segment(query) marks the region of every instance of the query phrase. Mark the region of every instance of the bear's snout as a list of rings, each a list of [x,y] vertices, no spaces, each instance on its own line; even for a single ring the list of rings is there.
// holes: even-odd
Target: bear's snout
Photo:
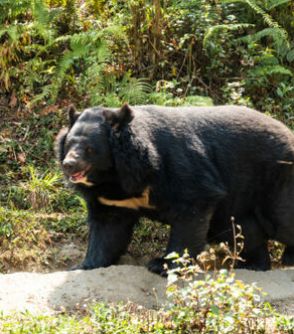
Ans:
[[[66,174],[70,175],[80,170],[81,169],[83,169],[83,166],[80,166],[82,161],[82,160],[79,153],[76,149],[72,149],[70,150],[69,150],[64,159],[62,163],[62,165],[63,169]]]
[[[62,166],[64,170],[67,174],[70,174],[74,172],[76,168],[77,162],[77,160],[73,158],[67,158],[62,162]]]
[[[62,166],[65,174],[69,177],[70,181],[74,183],[78,183],[85,182],[86,178],[86,174],[88,173],[91,168],[91,165],[81,158],[81,157],[78,153],[74,151],[70,151],[66,156],[62,163]]]

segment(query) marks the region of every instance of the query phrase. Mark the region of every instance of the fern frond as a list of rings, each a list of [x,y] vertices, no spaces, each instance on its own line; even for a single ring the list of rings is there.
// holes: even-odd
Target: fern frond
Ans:
[[[49,10],[44,1],[40,0],[33,0],[32,3],[33,3],[32,10],[32,14],[36,22],[45,27],[47,27],[48,26],[50,17],[49,16]]]
[[[12,20],[16,18],[21,14],[25,13],[31,9],[31,4],[32,0],[24,0],[20,1],[10,0],[1,0],[0,3],[0,24],[4,22],[6,20]]]
[[[269,76],[274,75],[284,75],[293,77],[293,75],[292,71],[285,67],[280,65],[271,65],[267,66],[263,65],[261,66],[257,66],[249,71],[249,75],[251,75],[254,77],[253,78]]]
[[[74,62],[76,55],[76,53],[72,51],[67,51],[62,57],[58,63],[57,69],[57,73],[56,74],[59,79],[63,79],[64,75],[66,72]]]
[[[97,40],[99,41],[100,32],[99,34],[94,31],[88,31],[90,32],[79,33],[71,35],[65,36],[62,38],[55,39],[59,41],[56,42],[65,41],[69,41],[70,50],[66,51],[64,55],[61,58],[58,63],[57,71],[56,75],[62,80],[66,72],[73,64],[73,63],[79,59],[86,58],[87,55],[89,55],[90,51],[95,48],[96,55],[100,55],[100,56],[104,61],[104,57],[107,53],[103,49],[107,47],[101,42],[97,44]]]
[[[255,0],[246,0],[246,3],[253,9],[255,13],[260,14],[265,22],[269,27],[280,28],[282,29],[280,25],[275,21],[273,19],[266,11],[257,4]],[[287,36],[287,32],[285,31],[286,36]]]
[[[52,83],[52,100],[54,100],[54,94],[56,97],[61,86],[67,71],[75,64],[80,64],[77,62],[82,61],[85,68],[85,74],[91,72],[94,74],[86,76],[91,78],[87,85],[93,87],[99,91],[107,90],[106,86],[112,83],[106,82],[102,82],[104,76],[102,72],[106,62],[110,60],[111,54],[108,44],[108,39],[111,33],[118,31],[116,27],[111,28],[113,29],[91,30],[70,35],[66,35],[55,39],[53,43],[67,43],[69,48],[58,61],[57,64],[54,76],[54,80]]]
[[[7,34],[12,41],[14,42],[18,41],[21,36],[20,27],[17,25],[11,25],[6,28],[0,30],[0,39],[3,35]]]
[[[53,42],[54,44],[63,43],[70,41],[70,40],[72,36],[73,35],[61,35],[63,36],[56,37]]]
[[[265,3],[266,8],[267,10],[271,10],[281,5],[283,5],[289,3],[290,3],[291,0],[267,0]]]
[[[211,40],[214,35],[222,31],[237,31],[242,29],[246,29],[254,26],[253,24],[241,23],[238,23],[234,24],[224,24],[213,26],[207,29],[207,30],[204,36],[203,43],[203,47],[206,49],[208,45],[209,40]]]
[[[286,54],[290,47],[289,36],[287,32],[278,22],[273,19],[271,15],[265,11],[276,7],[282,4],[289,2],[289,0],[268,0],[263,2],[265,9],[262,8],[257,2],[257,0],[221,0],[222,2],[227,4],[230,3],[235,3],[237,2],[241,3],[246,4],[257,14],[261,15],[264,21],[270,29],[265,29],[255,35],[256,40],[260,39],[265,36],[271,36],[274,41],[274,46],[278,52],[282,54]]]
[[[53,100],[55,96],[54,95],[56,94],[56,90],[55,90],[53,85],[51,84],[49,84],[42,87],[42,92],[34,96],[32,100],[31,98],[30,105],[34,105],[37,104],[42,101],[47,100],[51,98]]]
[[[152,87],[147,83],[145,79],[139,78],[133,78],[126,74],[123,79],[120,86],[119,96],[124,102],[128,102],[132,104],[139,104],[143,102],[146,97],[146,94],[152,90]]]
[[[39,34],[43,37],[45,41],[50,42],[53,38],[55,33],[53,29],[51,29],[50,24],[51,20],[53,19],[52,14],[50,16],[50,11],[43,0],[33,0],[32,3],[32,12],[34,19],[34,25]]]
[[[281,29],[277,27],[272,27],[270,28],[266,28],[254,34],[247,36],[243,38],[242,39],[247,42],[256,42],[260,40],[265,37],[271,38],[273,41],[273,45],[276,50],[279,54],[284,55],[289,51],[289,42],[285,35]]]
[[[104,38],[110,37],[121,40],[127,40],[127,37],[123,27],[119,25],[114,25],[104,28],[101,34]]]
[[[275,28],[280,28],[283,33],[285,37],[285,39],[288,39],[288,35],[287,31],[280,26],[278,22],[277,22],[272,18],[270,14],[267,13],[265,9],[263,9],[259,4],[258,5],[256,0],[222,0],[222,3],[234,3],[238,2],[246,4],[256,13],[261,15],[266,24],[270,27]],[[288,2],[285,0],[278,0],[279,4],[278,4],[276,0],[272,0],[270,7],[273,8],[279,5],[283,2]],[[266,7],[266,0],[265,2],[264,1]]]

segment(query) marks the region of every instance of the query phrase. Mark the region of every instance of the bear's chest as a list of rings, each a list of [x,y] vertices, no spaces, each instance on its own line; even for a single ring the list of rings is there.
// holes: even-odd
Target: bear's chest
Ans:
[[[150,189],[148,186],[140,195],[132,197],[128,197],[121,199],[117,199],[106,196],[98,196],[98,202],[104,205],[108,206],[112,206],[136,210],[143,209],[157,209],[154,205],[150,203]]]

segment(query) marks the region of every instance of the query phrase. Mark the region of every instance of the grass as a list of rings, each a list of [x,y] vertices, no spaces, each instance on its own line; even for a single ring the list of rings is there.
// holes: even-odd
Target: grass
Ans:
[[[50,240],[49,235],[45,228],[39,224],[35,216],[26,211],[20,210],[13,210],[0,207],[0,245],[1,252],[0,256],[1,262],[1,271],[6,271],[10,268],[16,268],[23,269],[32,263],[38,264],[42,257],[41,255],[48,246],[49,240]]]
[[[85,248],[87,231],[84,214],[81,210],[66,215],[61,213],[55,213],[51,214],[45,213],[37,213],[30,210],[19,210],[0,207],[0,254],[1,272],[26,271],[46,271],[50,268],[53,269],[66,269],[75,263],[72,262],[78,259],[66,259],[56,256],[67,244],[74,242],[83,250]]]
[[[77,309],[76,311],[76,315],[70,314],[62,314],[54,316],[35,316],[29,313],[21,314],[16,314],[8,316],[0,315],[0,331],[4,334],[33,334],[69,333],[73,334],[88,333],[119,333],[124,334],[148,333],[146,321],[140,320],[134,313],[128,312],[127,308],[123,306],[113,306],[102,304],[97,304],[89,307]]]

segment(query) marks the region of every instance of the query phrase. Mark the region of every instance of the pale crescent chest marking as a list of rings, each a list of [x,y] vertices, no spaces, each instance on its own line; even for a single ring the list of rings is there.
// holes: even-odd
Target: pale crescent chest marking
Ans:
[[[150,189],[148,186],[143,192],[141,196],[137,197],[133,197],[121,200],[118,200],[108,199],[104,197],[98,197],[98,201],[102,204],[109,206],[113,206],[132,209],[137,210],[141,209],[139,208],[155,209],[155,206],[151,205],[149,202]]]
[[[94,185],[92,182],[88,181],[87,177],[82,177],[84,178],[77,180],[79,181],[71,181],[73,180],[69,181],[76,184],[83,184],[89,187],[90,187]]]

